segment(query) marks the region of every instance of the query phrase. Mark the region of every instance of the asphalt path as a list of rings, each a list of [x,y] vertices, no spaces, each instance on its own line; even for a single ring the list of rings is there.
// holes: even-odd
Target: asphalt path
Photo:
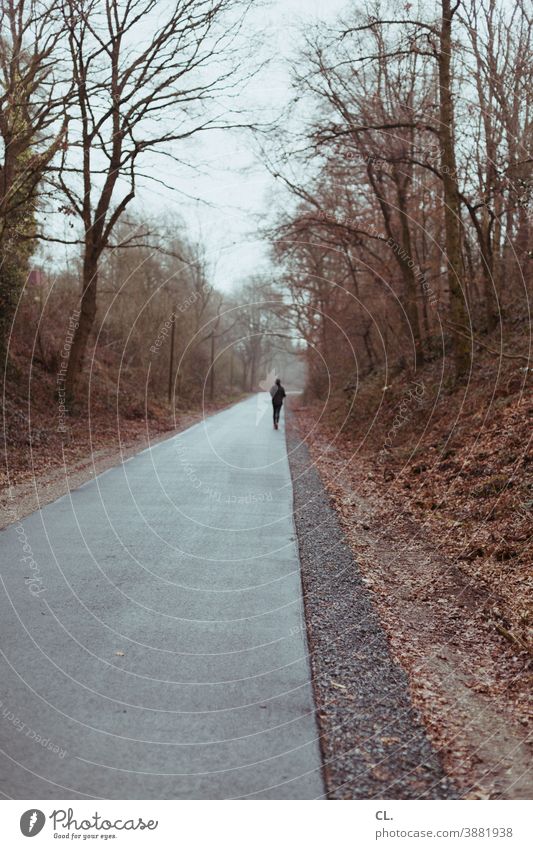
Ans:
[[[270,397],[262,393],[238,404],[108,470],[62,498],[1,532],[0,639],[0,793],[9,798],[312,799],[324,794],[303,612],[300,571],[293,518],[293,496],[282,417],[280,431],[272,430]]]

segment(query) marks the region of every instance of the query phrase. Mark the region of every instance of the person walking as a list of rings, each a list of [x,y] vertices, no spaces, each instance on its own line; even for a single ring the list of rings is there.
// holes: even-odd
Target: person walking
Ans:
[[[281,409],[286,393],[284,387],[282,386],[279,378],[278,377],[270,390],[271,398],[272,396],[273,414],[273,421],[274,429],[278,430],[278,427]]]

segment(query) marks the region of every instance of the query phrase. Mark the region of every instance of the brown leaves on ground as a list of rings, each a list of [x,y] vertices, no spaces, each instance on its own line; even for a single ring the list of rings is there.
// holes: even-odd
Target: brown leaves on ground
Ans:
[[[531,644],[532,559],[531,554],[531,421],[532,405],[524,391],[524,379],[516,392],[499,396],[479,372],[468,388],[440,394],[427,388],[438,383],[429,366],[423,376],[426,387],[424,405],[398,429],[384,463],[377,460],[406,385],[401,383],[387,398],[369,435],[367,415],[372,411],[371,393],[362,391],[361,416],[355,399],[355,413],[343,429],[334,426],[342,421],[341,402],[327,424],[315,425],[322,410],[309,406],[295,410],[302,435],[326,485],[367,584],[373,593],[394,654],[408,673],[411,689],[434,743],[442,752],[444,763],[463,791],[475,798],[494,797],[529,798],[532,730],[529,667]],[[505,385],[517,386],[506,377]]]

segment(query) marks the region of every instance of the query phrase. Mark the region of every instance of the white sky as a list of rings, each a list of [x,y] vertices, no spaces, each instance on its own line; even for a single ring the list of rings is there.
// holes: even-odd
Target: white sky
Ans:
[[[201,174],[169,164],[169,160],[159,160],[159,165],[149,170],[178,191],[173,191],[148,182],[139,181],[141,205],[151,212],[174,211],[183,218],[192,237],[200,237],[206,247],[213,270],[212,282],[219,288],[227,291],[254,272],[268,270],[267,247],[254,233],[257,224],[266,221],[275,191],[275,182],[256,155],[250,134],[244,131],[214,131],[195,137],[175,152],[200,168]],[[346,4],[346,0],[260,0],[253,9],[247,25],[247,32],[259,34],[267,54],[275,57],[267,68],[254,80],[246,98],[246,106],[251,101],[256,111],[256,121],[267,115],[269,119],[289,101],[291,94],[286,59],[291,57],[301,40],[298,35],[298,27],[319,19],[331,22]],[[188,200],[181,192],[201,200]]]

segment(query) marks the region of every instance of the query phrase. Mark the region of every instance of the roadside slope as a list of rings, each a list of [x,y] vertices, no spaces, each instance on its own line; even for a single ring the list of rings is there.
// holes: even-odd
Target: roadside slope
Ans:
[[[294,513],[299,542],[306,617],[328,796],[333,799],[388,798],[409,799],[439,799],[456,797],[453,787],[443,772],[438,755],[430,744],[419,714],[412,704],[406,676],[390,649],[364,576],[354,559],[311,457],[293,423],[287,435],[294,492]]]
[[[526,538],[511,560],[489,556],[510,542],[499,539],[479,561],[459,559],[471,528],[479,535],[505,531],[507,538],[520,535],[516,528],[526,517],[512,513],[512,504],[524,498],[527,441],[520,443],[527,416],[526,403],[506,392],[494,414],[506,422],[498,448],[491,438],[475,432],[475,409],[471,414],[472,440],[453,449],[458,464],[470,447],[480,454],[493,452],[496,469],[486,466],[486,478],[510,462],[519,470],[514,484],[500,500],[497,492],[487,491],[482,508],[496,514],[494,526],[473,520],[476,495],[459,476],[463,502],[444,490],[440,510],[430,510],[421,492],[429,485],[437,487],[428,461],[423,465],[424,441],[406,463],[413,449],[400,445],[384,466],[376,462],[377,450],[356,451],[358,426],[354,424],[352,435],[326,425],[316,427],[319,408],[293,405],[293,422],[328,493],[328,499],[343,530],[345,541],[389,640],[390,652],[407,676],[411,698],[418,709],[432,744],[461,796],[471,798],[532,798],[531,758],[533,738],[531,725],[530,656],[523,646],[528,622],[519,615],[530,594]],[[351,609],[360,590],[347,587],[328,597],[328,606]],[[322,563],[321,578],[324,583],[336,560],[333,556]],[[458,509],[470,514],[472,524],[456,525]],[[426,437],[426,442],[444,440],[438,427]],[[512,568],[511,586],[501,596],[499,592]],[[413,431],[402,435],[409,446],[414,442]],[[465,470],[480,468],[471,461],[465,463]],[[463,425],[461,437],[468,438],[467,423]],[[508,448],[515,441],[521,452]],[[373,440],[383,438],[383,427]],[[445,410],[441,418],[443,427],[447,418]],[[455,401],[448,399],[448,413]]]

